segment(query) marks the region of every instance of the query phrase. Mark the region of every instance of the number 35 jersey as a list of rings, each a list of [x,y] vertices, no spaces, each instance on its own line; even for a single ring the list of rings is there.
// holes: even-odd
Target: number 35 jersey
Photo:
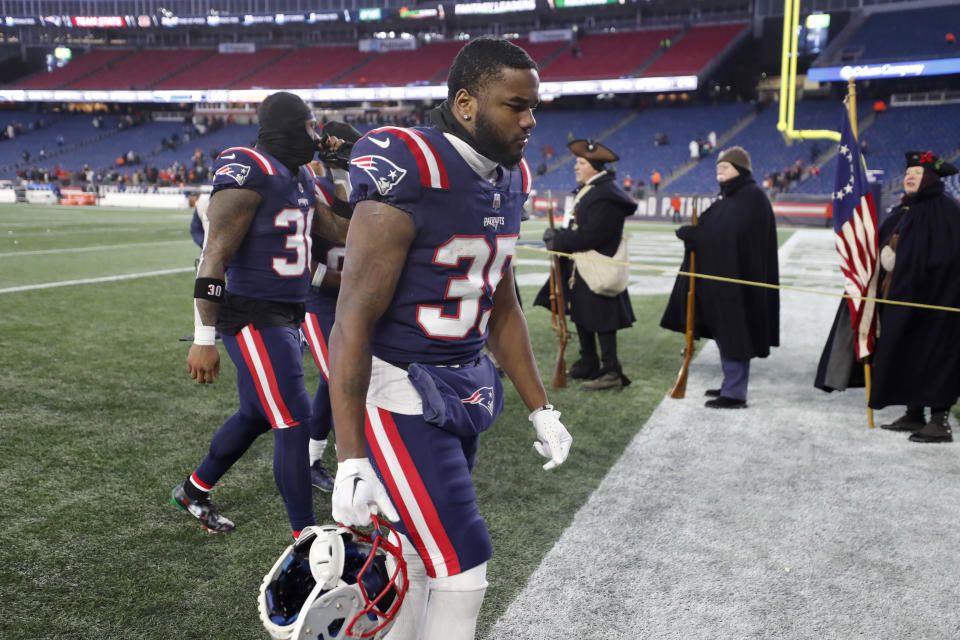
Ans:
[[[261,200],[243,243],[227,265],[227,291],[251,298],[292,303],[303,303],[309,286],[311,245],[310,234],[316,202],[315,173],[307,166],[301,166],[295,174],[271,155],[253,148],[235,147],[223,151],[215,162],[212,196],[222,189],[239,188],[252,190],[260,194]]]
[[[496,287],[510,265],[519,232],[522,208],[530,190],[531,176],[525,161],[509,171],[504,167],[493,184],[475,173],[441,131],[432,127],[401,128],[385,127],[371,131],[355,144],[350,160],[351,205],[363,200],[377,200],[410,214],[416,233],[390,305],[375,327],[372,348],[374,356],[391,362],[462,363],[476,358],[484,345]]]

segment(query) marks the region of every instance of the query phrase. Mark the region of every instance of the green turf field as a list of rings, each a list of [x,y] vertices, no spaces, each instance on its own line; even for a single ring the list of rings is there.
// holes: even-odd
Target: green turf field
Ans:
[[[185,478],[204,455],[213,432],[236,407],[235,371],[224,352],[222,375],[214,386],[198,386],[185,374],[186,343],[177,339],[192,332],[192,265],[199,252],[188,235],[189,212],[0,205],[0,474],[0,602],[0,638],[143,639],[267,637],[258,619],[256,601],[260,580],[290,540],[288,523],[272,477],[272,440],[262,437],[218,485],[213,499],[238,526],[232,535],[210,535],[195,520],[168,505],[170,489]],[[482,637],[671,386],[679,366],[682,337],[657,328],[666,296],[633,296],[637,325],[619,334],[621,360],[635,384],[618,393],[583,393],[575,385],[549,394],[576,439],[567,464],[549,473],[541,470],[525,408],[508,385],[505,411],[494,428],[483,437],[475,475],[479,502],[495,543],[478,637]],[[557,348],[548,310],[529,308],[536,288],[524,286],[522,293],[543,379],[549,384]],[[318,520],[329,521],[329,494],[315,494]],[[630,225],[630,233],[669,233],[671,225]],[[525,222],[522,240],[538,239],[544,223]],[[308,353],[305,362],[309,391],[314,392],[318,373]],[[568,347],[567,365],[577,358],[575,336]],[[590,571],[589,542],[585,540],[584,571]],[[31,287],[66,281],[87,281],[67,286]]]

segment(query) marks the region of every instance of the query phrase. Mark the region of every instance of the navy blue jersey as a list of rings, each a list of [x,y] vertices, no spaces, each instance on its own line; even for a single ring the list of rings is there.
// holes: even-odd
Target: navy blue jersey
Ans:
[[[351,205],[363,200],[377,200],[407,212],[417,231],[390,305],[375,327],[372,349],[376,357],[393,362],[453,363],[469,361],[477,356],[485,343],[495,290],[511,260],[519,232],[522,208],[530,189],[531,175],[525,161],[511,170],[504,169],[496,184],[477,175],[438,129],[431,127],[402,128],[384,127],[369,132],[355,144],[350,160]]]
[[[313,240],[312,257],[313,261],[326,265],[328,270],[337,271],[342,271],[345,252],[344,245],[334,243],[327,239],[314,235]],[[320,314],[333,314],[335,310],[339,289],[321,288],[311,286],[306,299],[306,310],[311,313]],[[317,176],[315,180],[317,202],[331,207],[335,198],[334,184],[329,178]]]
[[[222,152],[215,162],[212,196],[222,189],[240,188],[253,190],[261,196],[261,201],[243,243],[227,265],[227,291],[251,298],[303,304],[310,281],[311,229],[316,200],[315,175],[309,166],[301,166],[295,174],[280,162],[265,152],[243,147],[233,147]]]

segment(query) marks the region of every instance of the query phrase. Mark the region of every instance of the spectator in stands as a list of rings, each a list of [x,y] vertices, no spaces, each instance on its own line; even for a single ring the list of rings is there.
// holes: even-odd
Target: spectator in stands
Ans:
[[[668,135],[664,132],[656,132],[654,135],[654,146],[664,146],[668,144]]]
[[[906,414],[884,428],[895,431],[913,432],[909,439],[915,442],[953,442],[949,411],[960,395],[960,346],[958,321],[954,313],[894,305],[881,305],[881,331],[875,348],[870,406],[877,409],[892,405],[907,405]],[[880,256],[881,272],[881,294],[884,298],[953,308],[960,307],[960,205],[946,193],[942,178],[958,173],[958,169],[929,152],[907,152],[903,201],[880,226],[879,235],[883,240]],[[930,421],[924,421],[924,407],[930,407]]]
[[[671,200],[671,207],[673,214],[673,222],[676,223],[680,222],[681,218],[680,215],[682,204],[681,200],[678,195],[674,195]]]
[[[715,131],[710,131],[707,137],[707,141],[710,146],[711,150],[716,148],[717,142],[717,135]]]
[[[948,45],[955,45],[956,43],[956,38],[955,34],[951,32],[947,32],[945,35],[945,43]]]
[[[23,162],[26,163],[30,162],[31,155],[29,151],[25,149],[22,153]]]
[[[629,194],[631,192],[633,184],[633,180],[629,173],[626,173],[622,180],[622,187],[625,192]]]
[[[752,177],[751,159],[747,151],[735,146],[722,151],[717,157],[717,177],[722,196],[704,212],[697,225],[684,225],[677,229],[676,236],[685,242],[686,254],[681,270],[688,271],[691,252],[695,252],[696,273],[779,285],[776,223],[770,202]],[[738,285],[700,278],[696,284],[694,336],[714,339],[719,349],[723,379],[721,387],[707,391],[706,407],[721,409],[746,408],[747,392],[751,358],[769,356],[771,346],[779,346],[779,294],[777,289]],[[689,278],[679,275],[660,324],[664,328],[680,332],[686,330],[686,308]]]
[[[46,158],[46,153],[45,149],[42,145],[38,153],[38,160],[45,160]]]
[[[659,188],[662,178],[662,177],[659,171],[655,169],[651,175],[651,183],[653,186],[655,194],[658,193]]]
[[[57,135],[56,140],[56,145],[61,148],[64,144],[64,137],[61,135]]]
[[[570,378],[585,380],[580,389],[589,390],[620,389],[631,382],[623,373],[617,353],[616,331],[632,326],[635,319],[625,282],[613,284],[606,280],[615,279],[619,268],[615,265],[561,258],[561,280],[565,287],[564,297],[570,309],[570,316],[576,326],[581,356],[568,371]],[[626,251],[623,236],[625,220],[636,208],[636,203],[617,186],[614,173],[606,165],[620,158],[612,151],[597,141],[581,139],[569,142],[568,147],[576,157],[574,172],[578,184],[573,206],[574,219],[567,229],[546,229],[543,239],[548,249],[581,255],[585,252],[611,257]],[[534,304],[550,308],[548,283],[539,292]],[[599,358],[597,352],[597,341],[601,347]],[[598,291],[601,285],[612,288]],[[603,271],[593,269],[600,264]]]
[[[688,146],[691,159],[699,159],[700,155],[700,145],[696,139],[691,139],[691,140]]]
[[[876,116],[882,115],[886,111],[887,107],[886,103],[882,99],[878,99],[880,100],[875,101],[873,107],[873,111]]]

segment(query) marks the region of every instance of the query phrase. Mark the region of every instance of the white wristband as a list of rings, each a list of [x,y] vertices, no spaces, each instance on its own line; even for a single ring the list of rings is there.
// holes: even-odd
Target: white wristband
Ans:
[[[214,326],[196,325],[194,332],[194,344],[201,346],[214,346],[216,343],[216,329]]]
[[[322,263],[318,263],[316,270],[313,276],[311,281],[311,285],[315,287],[321,287],[325,274],[328,269],[327,265]]]

